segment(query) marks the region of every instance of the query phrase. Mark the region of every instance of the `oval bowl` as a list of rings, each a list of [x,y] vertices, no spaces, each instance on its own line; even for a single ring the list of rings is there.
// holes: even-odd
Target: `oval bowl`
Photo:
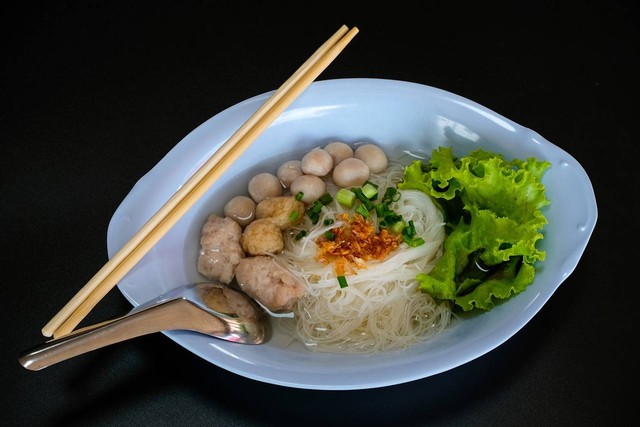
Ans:
[[[526,158],[532,156],[552,163],[543,178],[551,204],[544,211],[548,221],[541,246],[546,252],[546,261],[537,264],[535,282],[523,292],[488,312],[466,317],[437,338],[402,351],[369,355],[350,355],[314,353],[277,332],[267,344],[251,346],[223,341],[189,331],[163,332],[171,339],[196,355],[226,370],[257,381],[297,388],[324,390],[349,390],[382,387],[425,378],[460,366],[498,347],[526,325],[574,270],[584,251],[597,221],[597,207],[592,185],[584,169],[571,155],[533,131],[471,100],[437,88],[410,82],[379,79],[358,78],[315,81],[264,132],[241,157],[141,260],[118,284],[119,289],[134,307],[174,287],[202,280],[196,268],[200,228],[211,212],[221,214],[225,202],[234,195],[244,193],[250,177],[259,172],[274,172],[277,165],[286,160],[300,158],[308,150],[335,140],[351,143],[366,141],[378,144],[391,152],[402,150],[428,154],[440,145],[451,146],[457,155],[463,155],[478,147],[501,153],[507,158]],[[117,209],[109,223],[107,243],[109,256],[113,256],[131,237],[172,195],[270,96],[269,92],[241,102],[219,113],[196,128],[181,141],[154,167],[136,183]]]

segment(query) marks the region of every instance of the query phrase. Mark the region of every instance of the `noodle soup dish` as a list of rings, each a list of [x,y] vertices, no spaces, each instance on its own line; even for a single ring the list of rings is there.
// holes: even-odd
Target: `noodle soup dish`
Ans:
[[[536,133],[472,101],[446,91],[414,83],[375,79],[341,79],[315,82],[280,115],[140,262],[118,284],[118,289],[135,307],[181,285],[209,280],[207,275],[242,288],[264,302],[273,313],[274,336],[267,343],[255,346],[227,342],[190,331],[168,331],[163,334],[192,353],[224,369],[255,380],[292,387],[327,390],[348,390],[387,386],[424,378],[459,366],[494,349],[519,331],[541,308],[577,265],[595,224],[597,212],[590,181],[579,163],[569,154]],[[430,197],[424,189],[433,188],[431,159],[449,149],[456,160],[480,149],[501,155],[506,161],[536,159],[549,165],[538,170],[547,205],[536,198],[545,223],[534,213],[529,232],[536,230],[533,246],[504,244],[476,253],[478,270],[483,270],[490,254],[517,255],[530,262],[509,269],[529,272],[518,279],[519,292],[487,309],[465,310],[480,301],[470,281],[452,295],[445,287],[450,281],[439,261],[457,259],[447,244],[454,231],[447,201]],[[132,188],[110,221],[107,240],[109,256],[113,256],[172,195],[269,97],[270,93],[251,98],[222,111],[192,131]],[[278,169],[296,174],[296,166],[289,164],[333,143],[347,144],[353,152],[366,145],[381,148],[388,162],[382,171],[369,164],[369,174],[364,181],[356,168],[351,170],[361,181],[334,181],[333,170],[316,176],[326,185],[320,192],[312,185],[291,188],[293,180],[284,187]],[[215,222],[230,219],[236,226],[223,241],[234,244],[236,252],[225,249],[224,255],[233,265],[245,264],[240,274],[216,257],[222,245]],[[276,177],[282,186],[279,195],[251,196],[269,190],[269,177],[250,184],[251,179],[265,172]],[[288,290],[260,295],[255,278],[275,280]],[[470,174],[490,176],[491,169],[485,165]],[[468,214],[486,220],[481,208]],[[255,206],[240,198],[228,206],[238,195],[252,200]],[[423,165],[406,172],[416,160]],[[443,156],[435,167],[443,172]],[[514,173],[527,166],[513,166]],[[280,277],[278,267],[288,273]]]

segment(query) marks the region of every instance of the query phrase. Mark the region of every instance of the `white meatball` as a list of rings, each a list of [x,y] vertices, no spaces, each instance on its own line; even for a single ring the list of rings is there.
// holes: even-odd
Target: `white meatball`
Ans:
[[[285,188],[289,188],[291,183],[298,177],[303,174],[301,167],[301,160],[289,160],[280,166],[277,171],[277,176],[280,181]]]
[[[256,203],[250,197],[244,196],[235,196],[227,202],[224,207],[224,215],[236,221],[240,226],[244,227],[254,220],[255,216]]]
[[[309,175],[314,175],[320,177],[322,177],[330,173],[333,167],[333,158],[328,152],[322,149],[317,148],[312,150],[303,157],[301,161],[301,168],[304,174]]]
[[[379,146],[372,144],[364,144],[356,148],[354,155],[357,158],[365,162],[369,167],[371,173],[379,173],[384,171],[388,165],[388,159],[384,151]]]
[[[328,144],[323,149],[330,154],[333,160],[334,169],[339,163],[348,158],[352,158],[354,155],[353,149],[349,145],[345,143],[336,141]]]
[[[248,191],[252,199],[257,203],[269,197],[273,197],[280,196],[283,191],[282,185],[277,177],[270,173],[265,172],[256,175],[248,182]]]
[[[335,184],[341,187],[361,186],[370,178],[370,170],[368,165],[363,161],[357,158],[348,158],[339,163],[335,168],[332,177]]]
[[[306,204],[310,204],[326,193],[326,184],[320,177],[313,175],[302,175],[293,181],[290,188],[291,194],[295,196],[298,192],[302,192],[303,196],[300,200]]]

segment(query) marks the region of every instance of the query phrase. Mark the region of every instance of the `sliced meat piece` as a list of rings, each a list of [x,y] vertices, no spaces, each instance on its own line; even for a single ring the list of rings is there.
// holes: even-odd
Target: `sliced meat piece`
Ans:
[[[305,294],[304,285],[289,271],[277,263],[272,257],[267,256],[243,257],[236,269],[236,279],[241,289],[273,312],[286,312],[292,310],[297,300]]]
[[[222,218],[216,215],[210,215],[203,226],[200,241],[201,248],[198,263],[198,271],[204,276],[212,280],[216,280],[226,284],[230,283],[234,279],[235,268],[240,261],[245,255],[240,242],[242,234],[242,228],[237,222],[227,217]]]

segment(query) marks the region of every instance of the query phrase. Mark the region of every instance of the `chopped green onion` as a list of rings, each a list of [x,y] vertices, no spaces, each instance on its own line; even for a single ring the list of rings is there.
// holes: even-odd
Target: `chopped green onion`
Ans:
[[[400,198],[400,193],[396,188],[392,187],[388,187],[386,190],[384,195],[382,199],[382,203],[390,204],[392,202],[398,201]]]
[[[337,193],[336,197],[339,204],[348,209],[352,208],[356,198],[356,194],[349,190],[345,188],[341,188]]]
[[[295,211],[292,211],[289,217],[289,221],[292,222],[293,222],[297,219],[299,214],[297,210],[293,210]]]
[[[295,239],[295,240],[299,240],[306,236],[307,234],[308,233],[304,230],[303,230],[296,234]]]
[[[421,245],[425,243],[424,239],[420,237],[415,238],[416,234],[415,226],[413,220],[410,220],[408,224],[402,230],[402,235],[403,241],[407,243],[411,247],[416,247]]]
[[[295,195],[295,199],[298,201],[299,201],[304,197],[304,193],[300,191]]]
[[[330,225],[334,223],[334,220],[330,218],[329,219],[325,219],[323,222],[323,225],[326,226]]]
[[[412,240],[416,233],[416,232],[413,220],[410,220],[407,226],[402,230],[402,234]]]
[[[309,211],[315,214],[319,214],[321,211],[323,207],[323,204],[317,200],[316,200],[309,209]]]
[[[365,206],[362,203],[360,206],[359,204],[355,210],[356,214],[357,213],[364,217],[362,218],[367,218],[369,217],[369,213]]]
[[[367,181],[362,187],[362,191],[365,196],[366,197],[370,200],[374,200],[377,196],[378,193],[377,188],[374,184]]]
[[[318,223],[320,215],[321,209],[322,211],[323,206],[317,199],[306,211],[307,215],[309,216],[311,220],[314,225]]]
[[[327,205],[329,204],[333,201],[333,197],[328,193],[323,194],[318,200],[322,205]]]
[[[411,247],[416,247],[421,245],[425,243],[424,239],[419,237],[417,238],[410,238],[406,236],[403,235],[403,240]]]
[[[412,240],[409,244],[412,247],[416,247],[421,245],[425,243],[424,239],[419,237]]]
[[[324,234],[324,237],[328,240],[333,241],[335,239],[335,235],[334,233],[330,231],[326,231]]]
[[[404,227],[406,225],[403,221],[403,217],[400,215],[394,213],[390,213],[392,214],[389,214],[384,217],[385,221],[389,224],[394,224],[400,222],[402,222]],[[403,230],[398,230],[401,231]]]
[[[370,200],[365,196],[361,188],[352,188],[351,190],[362,203],[366,209],[368,211],[372,210],[374,207]]]
[[[389,231],[394,234],[401,234],[405,227],[406,227],[406,223],[401,219],[400,220],[393,223],[391,225],[389,228]]]
[[[379,218],[387,217],[391,215],[394,215],[394,211],[390,210],[387,204],[376,204],[375,207],[376,213]]]
[[[346,280],[345,276],[337,276],[338,282],[340,286],[340,288],[344,288],[348,286],[347,280]]]

